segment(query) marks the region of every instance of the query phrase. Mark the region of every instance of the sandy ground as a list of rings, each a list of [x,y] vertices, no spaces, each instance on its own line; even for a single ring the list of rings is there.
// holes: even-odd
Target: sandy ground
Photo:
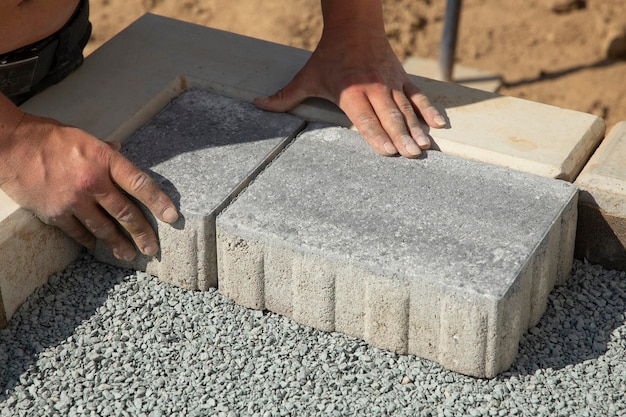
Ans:
[[[609,127],[626,118],[626,51],[609,58],[610,41],[626,43],[626,0],[466,0],[463,5],[457,60],[459,64],[500,74],[504,81],[499,93],[595,114],[605,118]],[[314,49],[322,29],[318,0],[91,0],[94,31],[86,53],[91,52],[146,12],[153,13],[305,49]],[[438,59],[445,0],[384,0],[386,29],[395,51],[402,60],[410,55]]]

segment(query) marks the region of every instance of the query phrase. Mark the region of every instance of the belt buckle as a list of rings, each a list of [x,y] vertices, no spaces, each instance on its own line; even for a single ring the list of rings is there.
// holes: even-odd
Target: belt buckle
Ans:
[[[38,60],[38,56],[36,56],[12,62],[4,62],[0,61],[0,92],[9,97],[29,92],[31,88]]]

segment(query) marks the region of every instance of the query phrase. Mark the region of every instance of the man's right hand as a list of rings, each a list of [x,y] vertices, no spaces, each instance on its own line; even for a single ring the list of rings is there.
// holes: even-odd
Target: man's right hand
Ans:
[[[141,252],[152,257],[160,251],[155,233],[141,211],[121,190],[126,192],[141,202],[161,221],[172,223],[178,219],[178,213],[172,201],[162,192],[151,178],[135,166],[112,147],[81,130],[47,118],[37,117],[12,108],[20,112],[20,117],[14,129],[0,122],[4,137],[0,137],[0,187],[19,205],[34,212],[44,223],[58,227],[79,243],[87,247],[94,247],[97,238],[102,240],[118,259],[131,260],[136,256],[136,249],[120,228],[125,229]]]

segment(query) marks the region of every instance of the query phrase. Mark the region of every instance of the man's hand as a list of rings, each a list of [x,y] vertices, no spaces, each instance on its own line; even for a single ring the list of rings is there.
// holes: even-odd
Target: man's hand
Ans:
[[[307,63],[286,86],[270,97],[256,99],[255,103],[262,109],[280,112],[290,110],[308,97],[320,97],[331,101],[342,109],[371,146],[379,153],[385,155],[394,155],[398,153],[406,157],[418,157],[421,151],[430,147],[430,139],[418,114],[430,127],[439,128],[444,127],[446,122],[426,96],[412,83],[392,49],[385,35],[380,0],[326,0],[323,4],[325,26],[321,40]]]
[[[102,240],[118,259],[131,260],[136,256],[136,250],[120,228],[125,229],[142,253],[151,256],[156,255],[159,249],[157,237],[141,211],[120,189],[125,191],[146,205],[155,216],[164,222],[171,223],[177,220],[178,213],[170,199],[160,190],[149,176],[141,171],[112,147],[79,129],[64,125],[52,119],[42,118],[24,113],[16,127],[0,143],[0,155],[2,162],[0,169],[0,187],[21,206],[32,211],[44,222],[58,227],[75,240],[86,247],[94,247],[96,239]]]

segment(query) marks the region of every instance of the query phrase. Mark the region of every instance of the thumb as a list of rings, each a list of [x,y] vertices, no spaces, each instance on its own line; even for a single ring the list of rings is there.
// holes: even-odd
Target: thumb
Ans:
[[[295,107],[307,98],[311,96],[305,89],[302,82],[300,82],[301,77],[296,77],[284,87],[272,95],[265,97],[259,97],[255,98],[254,103],[261,109],[273,112],[285,112],[294,108]]]

